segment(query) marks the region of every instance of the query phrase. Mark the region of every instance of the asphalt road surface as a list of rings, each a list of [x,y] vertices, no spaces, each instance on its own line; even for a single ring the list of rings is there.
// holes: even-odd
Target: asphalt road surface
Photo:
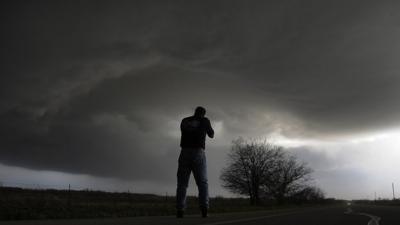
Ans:
[[[286,210],[235,213],[217,214],[212,215],[208,218],[200,218],[200,215],[191,215],[181,219],[170,216],[158,217],[113,218],[107,219],[52,220],[12,221],[1,221],[0,225],[93,225],[184,225],[238,225],[242,224],[249,225],[318,225],[378,225],[400,225],[400,207],[376,206],[328,206],[320,207]]]

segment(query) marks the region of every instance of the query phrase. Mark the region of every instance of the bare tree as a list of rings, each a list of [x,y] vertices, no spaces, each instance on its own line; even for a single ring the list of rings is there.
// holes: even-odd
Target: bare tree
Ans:
[[[270,143],[266,141],[261,142],[253,141],[245,141],[242,137],[234,140],[230,154],[228,156],[228,166],[224,168],[220,177],[224,187],[234,193],[249,196],[251,205],[256,205],[260,203],[261,196],[276,199],[278,203],[282,203],[284,199],[292,193],[295,193],[302,189],[310,178],[311,169],[307,167],[304,163],[299,163],[295,157],[290,155],[284,151],[282,147]]]
[[[303,163],[298,162],[297,158],[291,155],[286,152],[284,152],[278,156],[281,156],[275,160],[277,160],[274,165],[271,169],[272,173],[266,174],[266,182],[263,183],[263,189],[266,193],[272,197],[277,200],[278,204],[283,203],[284,199],[292,194],[297,192],[303,189],[311,179],[310,174],[313,171]]]
[[[290,196],[290,200],[296,203],[313,202],[317,202],[325,199],[325,195],[323,191],[319,188],[314,186],[306,185],[308,186],[305,186],[301,189],[296,192],[292,193]]]
[[[272,168],[275,163],[277,158],[282,154],[281,147],[270,144],[266,142],[246,141],[242,138],[233,141],[233,145],[230,153],[228,156],[228,166],[223,169],[220,179],[222,180],[223,186],[234,193],[250,196],[250,203],[253,205],[259,205],[262,187],[267,181],[266,174],[270,174]]]

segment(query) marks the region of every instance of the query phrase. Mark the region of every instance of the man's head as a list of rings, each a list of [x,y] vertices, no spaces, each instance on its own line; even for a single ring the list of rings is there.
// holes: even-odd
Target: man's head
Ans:
[[[195,115],[197,117],[204,117],[206,113],[206,112],[205,108],[204,108],[200,106],[198,106],[195,110],[194,116]]]

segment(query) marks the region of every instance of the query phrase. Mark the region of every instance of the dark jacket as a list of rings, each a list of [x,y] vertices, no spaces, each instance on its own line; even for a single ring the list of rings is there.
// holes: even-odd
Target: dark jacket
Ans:
[[[199,147],[205,149],[205,142],[206,134],[211,138],[215,137],[214,136],[214,131],[211,126],[211,124],[208,118],[204,117],[191,116],[183,119],[180,126],[181,130],[181,139],[180,146],[183,148],[195,148]]]

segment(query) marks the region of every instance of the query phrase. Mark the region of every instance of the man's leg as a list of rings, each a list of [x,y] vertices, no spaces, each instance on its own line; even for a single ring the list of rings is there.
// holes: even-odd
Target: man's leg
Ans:
[[[186,207],[186,193],[189,181],[191,171],[190,162],[186,159],[185,155],[181,150],[181,153],[179,157],[179,162],[177,174],[177,180],[176,201],[176,209],[179,211],[183,211]]]
[[[199,204],[204,216],[207,216],[207,210],[209,206],[208,186],[207,171],[205,152],[201,148],[196,158],[193,168],[193,173],[196,183],[198,187],[199,195]]]

